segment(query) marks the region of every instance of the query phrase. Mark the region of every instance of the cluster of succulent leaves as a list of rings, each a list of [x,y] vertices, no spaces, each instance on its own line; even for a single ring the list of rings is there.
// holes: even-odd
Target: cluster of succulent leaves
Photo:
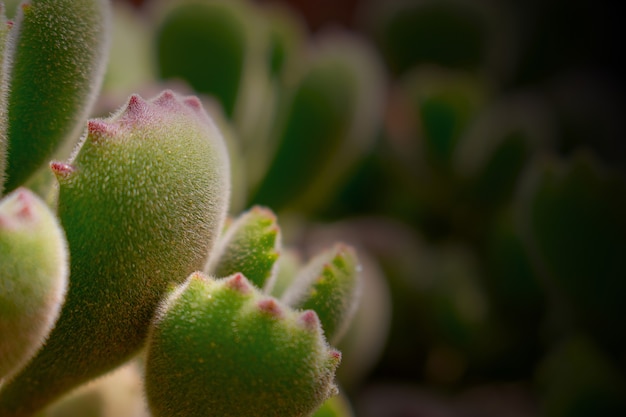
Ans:
[[[344,354],[336,376],[357,393],[360,380],[377,361],[378,377],[423,382],[452,391],[474,380],[529,380],[545,415],[623,414],[626,409],[626,340],[623,333],[626,184],[623,173],[606,163],[621,156],[602,151],[606,103],[583,97],[583,113],[569,99],[585,92],[582,84],[563,77],[549,92],[518,81],[534,73],[520,57],[520,38],[504,7],[459,0],[367,2],[360,24],[372,43],[354,33],[327,30],[310,37],[298,14],[245,0],[154,0],[138,15],[116,3],[112,20],[103,1],[30,1],[8,23],[0,13],[0,184],[0,273],[30,276],[21,298],[2,280],[0,313],[0,416],[22,407],[42,407],[65,390],[125,363],[118,371],[83,388],[46,411],[48,417],[74,415],[136,416],[144,413],[138,381],[143,375],[153,415],[255,415],[307,415],[333,391],[338,346]],[[363,270],[362,308],[354,312],[356,262],[353,250],[341,245],[322,251],[305,265],[280,241],[302,241],[303,230],[324,246],[338,238],[357,243]],[[326,400],[315,416],[351,415],[344,396]],[[154,86],[164,82],[187,95],[199,95],[218,129],[206,118],[197,100],[168,92],[157,95]],[[177,136],[194,131],[179,148],[165,131],[146,126],[162,116]],[[273,375],[271,351],[296,360],[303,348],[312,362],[283,363]],[[279,400],[291,413],[271,405],[264,388],[274,393],[285,389],[295,396]],[[302,372],[315,376],[298,389],[286,379]],[[104,115],[89,122],[75,154],[63,162],[81,135],[87,115]],[[283,221],[280,232],[274,215],[262,206],[272,207]],[[110,40],[103,35],[108,20],[114,29]],[[14,263],[37,252],[37,262]],[[319,220],[342,220],[322,228]],[[131,92],[157,97],[147,102]],[[36,326],[27,328],[13,314]],[[104,72],[100,99],[94,104]],[[41,53],[31,53],[43,41]]]
[[[618,415],[626,409],[626,369],[623,324],[624,264],[626,185],[623,173],[605,161],[620,158],[601,151],[604,104],[584,97],[578,100],[587,104],[582,114],[566,100],[583,90],[575,78],[559,98],[560,85],[549,90],[516,80],[530,71],[520,57],[521,41],[506,7],[480,2],[437,0],[368,2],[361,25],[376,47],[353,34],[323,31],[310,38],[297,18],[281,10],[255,7],[250,1],[177,1],[153,14],[156,27],[147,36],[155,49],[156,79],[178,79],[218,100],[238,141],[233,164],[240,164],[240,204],[268,204],[283,214],[320,219],[342,219],[328,228],[330,235],[349,236],[380,264],[391,288],[393,320],[387,345],[377,369],[383,377],[422,381],[455,390],[472,380],[529,380],[546,415],[562,415],[591,406]],[[584,381],[565,365],[574,356],[585,372]],[[224,67],[213,66],[210,74],[201,70],[217,55]],[[374,297],[379,318],[386,307],[380,295]],[[593,137],[585,139],[582,121],[590,121]]]
[[[330,345],[336,345],[348,329],[360,291],[360,264],[354,248],[340,243],[321,251],[304,264],[287,270],[278,262],[284,249],[276,216],[271,210],[257,205],[237,216],[228,217],[231,195],[231,163],[223,135],[198,98],[165,90],[149,101],[134,93],[119,110],[107,117],[89,119],[104,76],[110,44],[111,10],[108,0],[34,0],[21,4],[9,22],[0,2],[0,57],[3,61],[0,91],[0,416],[23,417],[37,415],[69,392],[131,361],[141,363],[147,402],[152,416],[309,416],[324,404],[323,415],[349,415],[346,405],[332,398],[338,391],[334,376],[342,355]],[[85,415],[87,407],[99,407],[90,399],[57,405],[43,414]],[[324,65],[312,78],[337,82]],[[205,68],[229,64],[228,57],[213,57]],[[343,119],[331,123],[342,141],[346,128]],[[70,156],[64,157],[77,142]]]
[[[585,85],[594,79],[556,73],[533,84],[525,79],[532,70],[522,67],[522,46],[507,7],[487,6],[484,2],[426,1],[381,3],[373,7],[366,24],[391,72],[391,88],[383,141],[346,189],[345,208],[335,213],[376,213],[402,221],[406,228],[398,232],[392,224],[379,228],[396,231],[384,246],[372,240],[371,245],[383,264],[392,288],[394,324],[380,368],[403,377],[418,375],[433,386],[459,389],[474,380],[522,380],[531,383],[541,415],[583,415],[599,409],[607,415],[621,415],[626,409],[626,342],[621,321],[626,314],[621,298],[626,292],[623,253],[626,243],[626,183],[622,156],[607,151],[610,117],[611,95],[587,95]],[[381,191],[376,200],[366,198],[372,187]]]

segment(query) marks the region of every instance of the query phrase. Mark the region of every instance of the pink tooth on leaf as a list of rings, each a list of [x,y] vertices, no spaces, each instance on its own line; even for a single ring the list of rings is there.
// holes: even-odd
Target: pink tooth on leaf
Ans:
[[[125,113],[129,115],[129,116],[133,116],[138,117],[144,115],[148,107],[148,103],[142,98],[136,94],[132,94],[129,100]]]
[[[0,228],[9,228],[13,226],[17,223],[24,223],[36,220],[36,213],[34,209],[35,202],[31,194],[25,188],[18,188],[15,192],[15,204],[10,212],[11,213],[0,214]]]
[[[17,200],[20,204],[19,209],[15,212],[16,216],[21,219],[26,220],[33,219],[35,214],[33,210],[34,201],[32,196],[24,189],[17,189]]]
[[[198,98],[194,96],[190,96],[183,99],[183,103],[188,107],[192,109],[197,112],[201,112],[203,108],[201,102]]]
[[[341,362],[342,356],[341,352],[337,350],[333,349],[330,349],[329,354],[330,362],[336,365],[337,365]]]
[[[154,101],[154,103],[161,106],[165,106],[169,107],[173,106],[178,103],[177,102],[175,95],[171,90],[164,90]]]
[[[50,162],[50,167],[57,180],[64,180],[70,177],[77,169],[72,165],[56,161]]]
[[[117,132],[116,126],[101,120],[88,120],[88,132],[89,136],[93,141],[97,143],[104,139],[114,137]]]
[[[250,285],[247,280],[241,273],[237,273],[231,277],[226,280],[225,284],[226,286],[243,294],[247,293],[251,291]]]
[[[260,311],[276,318],[282,317],[283,313],[282,309],[274,299],[270,298],[259,301],[257,305]]]
[[[317,331],[321,326],[320,321],[318,316],[314,310],[305,310],[300,316],[298,321],[302,324],[305,329],[312,331]]]

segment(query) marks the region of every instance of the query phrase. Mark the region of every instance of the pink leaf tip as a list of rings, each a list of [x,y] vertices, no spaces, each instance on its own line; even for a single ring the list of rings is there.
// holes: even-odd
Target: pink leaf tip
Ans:
[[[196,97],[194,96],[191,96],[184,98],[183,103],[188,107],[197,112],[201,112],[203,109],[201,101]]]
[[[306,310],[301,314],[298,321],[302,324],[305,329],[312,331],[317,331],[321,326],[319,318],[316,312],[312,310]]]
[[[115,126],[109,123],[105,122],[101,120],[88,120],[88,134],[93,141],[97,142],[103,139],[113,137],[116,132]]]
[[[56,161],[52,161],[50,165],[51,170],[58,180],[68,179],[77,169],[72,165]]]
[[[250,285],[246,278],[240,273],[237,273],[232,276],[226,280],[226,286],[243,294],[247,293],[251,290]]]
[[[176,96],[172,90],[164,90],[154,101],[155,104],[162,106],[171,106],[171,105],[176,103],[177,101]]]
[[[341,362],[342,356],[341,352],[335,349],[330,349],[329,352],[329,357],[331,362],[337,365]]]
[[[126,113],[133,116],[138,116],[142,115],[146,111],[148,104],[145,100],[138,95],[133,93],[129,99],[128,104],[126,109]]]
[[[9,229],[13,228],[17,225],[22,224],[33,223],[38,218],[35,208],[36,203],[33,194],[25,188],[20,187],[11,194],[12,203],[7,207],[8,211],[0,214],[0,229]]]
[[[264,313],[277,318],[282,317],[283,313],[282,309],[274,299],[270,298],[259,301],[257,305],[260,311]]]

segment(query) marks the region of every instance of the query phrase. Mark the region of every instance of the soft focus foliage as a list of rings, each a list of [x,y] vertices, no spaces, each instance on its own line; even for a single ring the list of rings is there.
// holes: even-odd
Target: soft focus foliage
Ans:
[[[0,305],[33,313],[39,326],[30,330],[0,311],[0,416],[5,417],[109,417],[242,415],[395,417],[399,415],[562,416],[623,415],[626,408],[626,342],[623,319],[626,190],[622,61],[619,56],[622,22],[608,0],[530,2],[478,0],[339,0],[331,2],[292,0],[31,0],[8,0],[0,10],[0,195]],[[46,224],[28,239],[15,228],[15,203],[26,199]],[[32,298],[15,297],[15,288],[39,282]],[[117,372],[85,384],[96,376],[124,365]],[[38,302],[48,284],[54,297]],[[34,258],[28,245],[47,247]]]

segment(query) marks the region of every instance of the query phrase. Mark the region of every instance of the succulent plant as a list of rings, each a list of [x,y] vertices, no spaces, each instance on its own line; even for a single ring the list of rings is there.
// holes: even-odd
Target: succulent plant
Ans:
[[[488,414],[477,407],[524,402],[526,413],[624,415],[626,362],[623,317],[626,190],[623,167],[621,101],[604,71],[561,73],[554,58],[575,51],[572,61],[584,64],[587,49],[571,47],[589,28],[582,20],[568,36],[552,38],[553,29],[581,12],[571,7],[565,20],[560,6],[454,0],[352,1],[314,10],[303,2],[254,2],[250,0],[0,0],[0,417],[79,417],[220,416],[343,417],[434,412]],[[451,406],[429,400],[433,388],[444,398],[458,393]],[[332,21],[350,25],[319,26],[322,14],[340,12]],[[503,381],[496,390],[476,387],[476,381]],[[611,26],[609,21],[596,8],[588,17]],[[598,33],[594,46],[620,37]],[[405,391],[397,379],[421,384]],[[533,10],[552,12],[543,20]],[[594,60],[604,54],[592,47]]]
[[[161,308],[152,328],[146,359],[146,391],[153,416],[308,416],[337,390],[333,382],[334,371],[339,364],[341,355],[326,344],[317,315],[314,311],[295,312],[276,300],[263,294],[240,274],[217,281],[196,273],[170,296]]]
[[[8,21],[0,7],[0,60],[2,64],[0,100],[0,178],[7,193],[0,201],[0,416],[19,417],[95,412],[110,415],[136,410],[141,397],[129,401],[130,407],[110,407],[113,389],[104,384],[84,387],[87,383],[129,363],[146,368],[127,377],[135,391],[135,376],[144,375],[151,415],[253,415],[307,416],[338,391],[334,379],[341,354],[327,343],[336,328],[346,326],[358,297],[359,268],[355,251],[342,245],[349,258],[330,272],[343,282],[333,291],[321,293],[310,306],[289,306],[269,295],[277,276],[283,244],[276,215],[269,208],[255,207],[227,222],[231,192],[231,168],[225,138],[199,98],[165,90],[149,101],[134,93],[119,110],[107,117],[87,119],[102,82],[110,34],[110,4],[104,0],[56,1],[34,0],[17,8],[15,21]],[[179,385],[181,374],[196,382],[183,391]],[[78,138],[80,131],[84,131],[69,159],[60,159]],[[331,310],[328,303],[336,303],[344,309]],[[185,349],[171,348],[186,340]],[[43,199],[25,187],[35,187]],[[136,360],[145,349],[146,360]]]

